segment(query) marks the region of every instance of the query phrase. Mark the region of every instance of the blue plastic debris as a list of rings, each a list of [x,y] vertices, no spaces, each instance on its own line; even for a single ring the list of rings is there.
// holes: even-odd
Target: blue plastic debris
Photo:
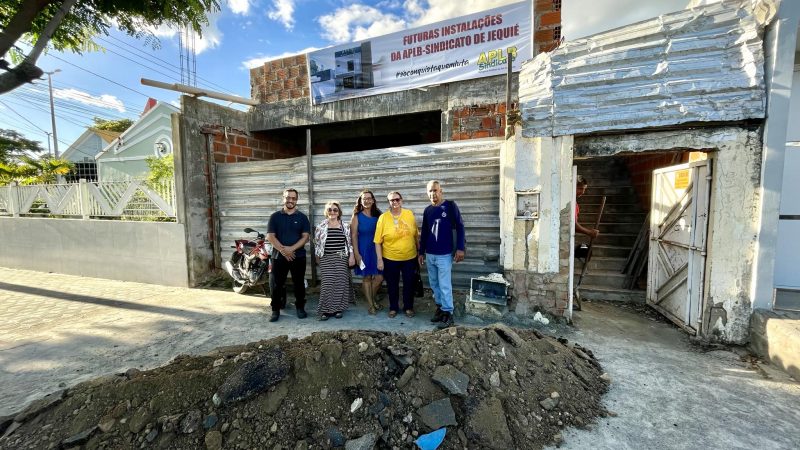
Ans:
[[[415,442],[418,447],[422,450],[436,450],[441,444],[445,438],[447,429],[445,428],[441,428],[433,432],[419,436]]]

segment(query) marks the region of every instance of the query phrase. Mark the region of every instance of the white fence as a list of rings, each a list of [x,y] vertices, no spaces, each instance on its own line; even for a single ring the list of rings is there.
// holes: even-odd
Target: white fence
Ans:
[[[0,216],[29,216],[71,218],[110,218],[126,220],[155,221],[174,221],[176,217],[174,182],[154,187],[149,186],[143,181],[135,180],[108,182],[87,182],[82,180],[78,183],[67,184],[13,185],[0,187]]]

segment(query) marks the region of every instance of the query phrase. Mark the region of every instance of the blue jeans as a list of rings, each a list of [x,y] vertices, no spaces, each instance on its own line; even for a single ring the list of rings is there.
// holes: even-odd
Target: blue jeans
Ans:
[[[432,288],[437,306],[444,312],[452,313],[454,308],[453,301],[451,275],[453,262],[453,258],[451,254],[438,255],[426,253],[425,258],[428,274],[430,287]]]

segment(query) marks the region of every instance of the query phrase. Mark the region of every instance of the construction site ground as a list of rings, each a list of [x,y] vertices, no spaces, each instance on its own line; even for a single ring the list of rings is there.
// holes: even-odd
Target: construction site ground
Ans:
[[[342,318],[319,322],[312,317],[299,321],[289,308],[278,323],[268,323],[267,299],[261,294],[239,295],[223,290],[193,290],[0,268],[0,416],[12,415],[42,396],[106,375],[128,373],[128,378],[136,378],[138,372],[189,360],[178,355],[213,355],[212,350],[255,342],[284,342],[276,337],[305,338],[319,331],[332,332],[325,342],[304,341],[307,348],[342,339],[342,333],[356,336],[355,330],[400,333],[410,337],[402,344],[421,352],[423,342],[413,333],[432,329],[427,314],[389,319],[384,312],[376,316],[368,315],[363,305],[355,305]],[[786,375],[756,361],[742,349],[704,346],[693,343],[686,334],[644,307],[591,301],[575,316],[574,327],[554,322],[535,331],[584,347],[597,358],[610,383],[592,422],[562,424],[564,431],[530,441],[565,448],[741,448],[788,449],[800,442],[800,409],[800,386]],[[440,334],[440,344],[461,336],[482,340],[488,324],[461,319],[458,335]],[[361,332],[359,341],[380,343],[390,335]],[[486,389],[496,381],[489,373],[481,374],[477,364],[462,371],[486,378]],[[189,359],[210,366],[225,354],[224,350],[211,357]],[[534,330],[521,330],[519,335],[536,342]],[[428,401],[421,392],[408,402]],[[249,353],[247,347],[236,347],[229,352]],[[376,400],[365,396],[365,408]],[[521,429],[509,422],[509,429],[519,433]],[[227,372],[221,371],[216,379],[219,383]]]

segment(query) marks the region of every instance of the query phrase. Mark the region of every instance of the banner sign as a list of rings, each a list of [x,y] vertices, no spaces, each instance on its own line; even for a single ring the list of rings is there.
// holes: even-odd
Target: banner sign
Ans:
[[[507,71],[507,59],[511,57],[514,71],[519,71],[522,62],[532,58],[532,38],[531,1],[525,1],[474,14],[352,43],[326,48],[308,54],[308,70],[311,87],[312,104],[317,104],[358,97],[401,91],[420,87],[503,74]]]

